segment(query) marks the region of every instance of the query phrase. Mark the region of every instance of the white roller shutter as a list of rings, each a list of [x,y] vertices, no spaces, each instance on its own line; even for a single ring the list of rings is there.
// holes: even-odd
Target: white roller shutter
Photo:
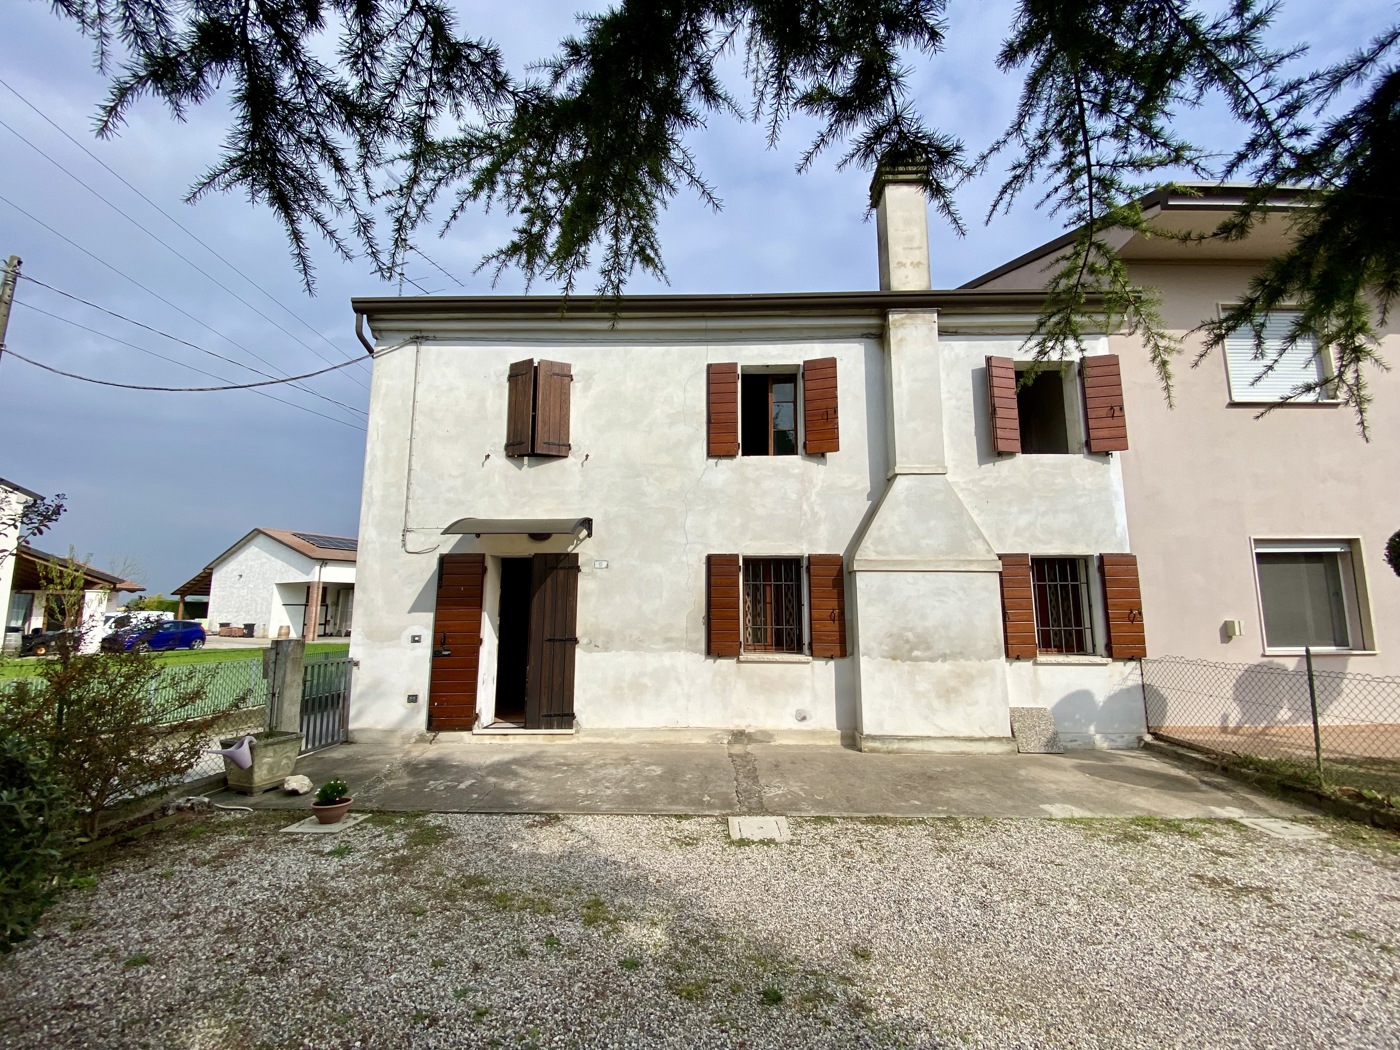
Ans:
[[[1325,366],[1320,356],[1315,356],[1316,342],[1312,336],[1302,337],[1290,348],[1272,371],[1255,382],[1254,380],[1285,344],[1291,327],[1298,315],[1296,311],[1279,311],[1269,315],[1264,328],[1264,342],[1266,357],[1262,360],[1256,359],[1253,332],[1247,329],[1235,333],[1226,340],[1225,351],[1231,398],[1233,402],[1266,403],[1278,402],[1301,384],[1326,379]],[[1324,392],[1318,391],[1296,400],[1314,401],[1325,400]]]

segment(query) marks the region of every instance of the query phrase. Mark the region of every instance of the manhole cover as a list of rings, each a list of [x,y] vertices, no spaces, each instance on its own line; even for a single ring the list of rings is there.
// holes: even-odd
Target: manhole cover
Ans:
[[[1237,818],[1239,823],[1280,839],[1302,841],[1324,839],[1329,837],[1328,833],[1280,818],[1250,817]]]
[[[790,828],[786,817],[753,816],[731,817],[729,819],[729,832],[732,840],[767,840],[785,842],[790,840]]]

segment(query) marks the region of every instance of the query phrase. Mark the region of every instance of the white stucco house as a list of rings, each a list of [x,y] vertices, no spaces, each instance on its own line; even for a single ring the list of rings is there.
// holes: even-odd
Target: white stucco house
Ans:
[[[200,595],[208,598],[208,630],[215,634],[220,628],[237,627],[250,637],[315,639],[348,636],[352,630],[356,576],[356,538],[269,528],[254,528],[219,555],[199,573],[172,591],[182,601],[177,617],[184,617],[186,601]]]
[[[1063,730],[1068,744],[1134,746],[1145,728],[1134,660],[1147,650],[1124,496],[1123,464],[1131,455],[1119,369],[1106,335],[1089,338],[1087,358],[1034,380],[1017,424],[1006,413],[1018,400],[1016,356],[1043,303],[1038,290],[930,290],[925,197],[916,182],[896,172],[876,180],[879,291],[839,293],[629,296],[603,307],[549,297],[409,297],[354,300],[373,335],[374,366],[360,530],[360,605],[350,652],[357,662],[350,719],[354,739],[401,738],[429,732],[574,734],[588,739],[716,736],[742,727],[778,740],[838,741],[869,750],[1013,750],[1009,710],[1025,706],[1077,712]]]
[[[7,652],[19,649],[23,635],[60,630],[75,623],[65,614],[62,597],[51,600],[50,571],[64,571],[70,563],[68,557],[52,554],[21,542],[15,554],[7,615],[5,641]],[[89,653],[98,651],[108,617],[119,612],[121,598],[144,591],[144,586],[86,565],[78,565],[82,575],[82,609],[75,621],[82,631],[79,651]]]
[[[4,633],[0,638],[0,651],[9,651],[19,647],[18,634],[24,629],[20,624],[11,622],[24,619],[19,610],[13,607],[12,587],[20,538],[19,533],[20,514],[31,501],[38,498],[39,494],[0,477],[0,609],[5,612]]]

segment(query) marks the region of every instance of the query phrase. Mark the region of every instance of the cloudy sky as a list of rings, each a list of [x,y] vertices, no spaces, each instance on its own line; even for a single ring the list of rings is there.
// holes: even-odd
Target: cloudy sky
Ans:
[[[89,131],[105,82],[94,70],[90,46],[42,0],[8,0],[0,43],[1,256],[21,255],[27,281],[21,282],[6,341],[12,349],[58,368],[124,382],[177,386],[256,381],[260,372],[297,375],[362,353],[353,335],[352,295],[399,294],[361,263],[344,263],[318,250],[318,295],[307,298],[288,259],[283,233],[270,216],[232,195],[184,205],[184,190],[214,158],[227,114],[217,102],[176,124],[155,102],[139,105],[119,139],[98,142]],[[277,386],[268,393],[161,394],[89,386],[7,358],[0,365],[0,476],[44,493],[66,492],[70,511],[40,546],[64,553],[71,545],[101,568],[125,567],[153,592],[168,592],[255,525],[344,534],[356,533],[369,377],[367,362],[311,382],[307,391]],[[869,289],[877,284],[874,231],[865,213],[868,173],[834,171],[834,157],[802,176],[793,171],[808,130],[796,123],[777,150],[765,150],[762,129],[717,119],[692,145],[725,205],[718,215],[690,198],[676,200],[661,224],[671,291],[747,292]],[[953,0],[947,53],[918,69],[916,84],[928,120],[980,150],[1012,114],[1018,84],[995,71],[993,61],[1011,6],[1006,0]],[[985,228],[979,223],[993,188],[989,178],[961,198],[970,236],[960,240],[935,216],[931,226],[933,284],[953,287],[1060,232],[1060,222],[1035,210],[1033,198]],[[1333,59],[1357,46],[1395,15],[1393,2],[1290,0],[1274,28],[1279,44],[1307,41],[1315,63]],[[548,54],[584,5],[527,0],[523,3],[460,3],[466,28],[496,41],[516,68]],[[473,214],[442,241],[425,232],[419,257],[407,275],[430,292],[468,294],[493,292],[488,275],[472,273],[483,252],[501,241],[503,219]],[[1225,122],[1209,108],[1193,118],[1203,139],[1229,143]],[[508,274],[493,291],[522,292],[518,277]],[[629,292],[666,290],[639,277]]]

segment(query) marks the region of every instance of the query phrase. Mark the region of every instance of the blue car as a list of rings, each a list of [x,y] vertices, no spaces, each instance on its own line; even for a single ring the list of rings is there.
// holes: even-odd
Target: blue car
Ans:
[[[101,649],[107,652],[131,651],[165,651],[186,648],[194,650],[204,647],[206,634],[204,628],[196,621],[168,620],[157,624],[123,629],[108,635],[102,640]]]

